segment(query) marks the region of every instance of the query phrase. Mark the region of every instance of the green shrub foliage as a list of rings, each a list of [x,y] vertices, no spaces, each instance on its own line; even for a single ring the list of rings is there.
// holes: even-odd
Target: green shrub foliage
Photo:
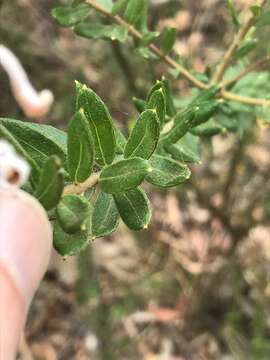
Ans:
[[[248,57],[258,44],[254,30],[241,38],[233,52],[230,63],[226,63],[221,66],[214,82],[209,80],[209,74],[194,74],[186,69],[172,51],[176,37],[176,29],[169,28],[160,33],[147,30],[147,13],[149,2],[145,0],[118,0],[114,2],[108,0],[74,1],[69,6],[53,8],[52,14],[60,26],[68,27],[78,36],[95,39],[103,39],[124,43],[131,37],[135,38],[136,53],[151,61],[163,61],[173,68],[173,76],[183,75],[194,87],[189,98],[184,99],[177,94],[173,94],[170,81],[164,76],[153,85],[145,99],[134,98],[134,104],[139,113],[127,138],[118,128],[105,103],[93,89],[76,81],[76,104],[73,116],[65,132],[51,126],[35,124],[14,119],[0,118],[0,137],[8,140],[29,163],[32,169],[29,183],[25,188],[38,199],[47,211],[54,227],[54,247],[63,256],[73,255],[84,249],[91,240],[108,235],[117,229],[120,219],[131,229],[136,231],[147,229],[151,220],[151,206],[146,191],[151,186],[164,189],[179,186],[191,177],[188,163],[200,163],[201,138],[207,138],[228,132],[242,133],[251,121],[259,117],[267,120],[269,112],[269,76],[267,72],[258,73],[255,69],[234,80],[248,62]],[[270,25],[270,14],[257,5],[250,8],[251,24],[254,28]],[[242,25],[232,1],[228,1],[228,9],[237,32]],[[102,16],[96,17],[96,22],[88,17],[98,11]],[[89,189],[96,189],[93,196],[89,196]],[[228,89],[223,85],[229,78]],[[213,69],[212,80],[216,76]],[[237,61],[233,67],[231,61]]]

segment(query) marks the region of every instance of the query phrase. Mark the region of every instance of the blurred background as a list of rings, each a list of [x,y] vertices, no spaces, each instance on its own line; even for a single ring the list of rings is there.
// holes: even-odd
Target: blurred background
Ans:
[[[227,133],[202,140],[194,145],[194,152],[200,153],[201,163],[192,165],[192,179],[174,190],[156,191],[149,187],[153,210],[153,218],[149,230],[137,233],[131,232],[123,225],[110,237],[96,240],[78,257],[64,260],[54,253],[50,267],[32,305],[25,333],[25,342],[21,345],[19,359],[24,360],[38,359],[47,360],[126,360],[230,360],[237,359],[270,360],[270,228],[269,224],[270,206],[269,192],[270,186],[270,132],[267,119],[262,119],[252,113],[239,120],[243,124],[237,134]],[[132,44],[120,45],[116,42],[95,41],[76,37],[71,30],[59,27],[51,15],[51,9],[69,1],[35,0],[0,0],[0,42],[12,50],[21,61],[35,87],[39,90],[49,88],[56,98],[51,112],[39,121],[64,129],[74,112],[74,79],[78,80],[93,88],[107,104],[114,119],[126,134],[130,123],[137,113],[132,101],[133,96],[144,97],[157,78],[168,72],[164,64],[144,60],[134,52]],[[176,26],[178,36],[175,50],[183,62],[198,72],[204,72],[222,58],[226,45],[230,44],[235,30],[224,0],[152,0],[149,16],[149,28],[160,30],[167,26]],[[0,116],[28,120],[14,100],[7,76],[0,66]],[[176,101],[180,104],[191,91],[189,84],[181,78],[172,81]],[[269,30],[265,28],[259,36],[262,40],[252,56],[256,58],[267,51]],[[234,0],[241,13],[253,0]],[[250,116],[252,121],[244,121]]]

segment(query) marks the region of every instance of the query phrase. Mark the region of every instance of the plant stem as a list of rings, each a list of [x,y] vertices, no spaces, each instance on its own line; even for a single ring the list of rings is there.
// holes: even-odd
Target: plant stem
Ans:
[[[221,87],[225,88],[228,87],[229,87],[244,77],[251,72],[256,70],[268,68],[266,67],[270,66],[270,57],[268,56],[267,56],[251,64],[234,77],[230,79],[226,80],[221,83]]]
[[[207,85],[197,79],[186,69],[175,61],[168,55],[164,55],[162,51],[154,44],[150,44],[149,47],[150,50],[171,67],[179,71],[180,75],[181,74],[195,86],[201,89],[207,88]],[[139,40],[142,39],[142,34],[133,26],[126,22],[123,18],[118,15],[114,15],[101,6],[97,4],[95,0],[86,0],[86,2],[97,11],[106,16],[110,18],[114,21],[128,30],[129,34],[133,36],[134,38]]]
[[[232,43],[227,50],[224,55],[223,60],[219,65],[216,70],[216,71],[213,76],[211,83],[213,84],[218,83],[223,79],[224,74],[226,70],[230,65],[233,60],[234,56],[242,41],[243,40],[250,29],[254,24],[256,20],[255,16],[252,13],[248,18],[247,20],[239,30],[234,39]],[[260,6],[264,6],[267,0],[260,0],[258,4]]]
[[[220,92],[221,96],[221,97],[228,100],[245,104],[249,105],[260,106],[270,106],[270,100],[258,98],[244,96],[236,94],[231,92],[225,91],[224,90]]]
[[[185,68],[168,55],[164,55],[162,51],[154,44],[151,44],[147,47],[154,53],[164,62],[170,67],[179,71],[180,74],[185,78],[190,81],[190,83],[200,89],[207,89],[209,85],[202,82],[197,79]],[[130,35],[139,40],[142,38],[142,34],[118,15],[114,15],[95,2],[95,0],[85,0],[86,4],[87,3],[97,11],[105,16],[106,16],[127,29]],[[223,90],[218,95],[223,98],[228,100],[250,105],[261,106],[270,106],[270,100],[250,97],[240,95],[236,94]],[[229,52],[228,49],[226,64],[224,63],[222,66],[224,72],[227,66],[229,65],[234,54],[240,44],[239,41],[244,37],[246,33],[253,24],[255,18],[251,17],[250,19],[237,36],[233,46],[230,47],[230,57],[228,56]],[[267,0],[260,0],[262,6]]]
[[[98,182],[100,174],[100,172],[99,172],[92,174],[85,182],[81,183],[67,185],[64,189],[63,193],[64,195],[71,194],[79,194],[83,193],[89,189],[95,186]]]

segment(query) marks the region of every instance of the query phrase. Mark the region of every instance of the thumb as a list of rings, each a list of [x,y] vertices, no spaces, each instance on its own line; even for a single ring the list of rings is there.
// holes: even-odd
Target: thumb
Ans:
[[[0,359],[15,359],[17,347],[24,324],[28,307],[31,300],[48,265],[50,254],[52,241],[50,225],[47,219],[46,213],[36,200],[29,195],[19,190],[0,190],[0,320]]]

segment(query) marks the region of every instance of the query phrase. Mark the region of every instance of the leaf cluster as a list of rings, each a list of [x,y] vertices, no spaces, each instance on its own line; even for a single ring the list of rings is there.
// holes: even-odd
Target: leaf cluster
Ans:
[[[8,140],[29,163],[32,169],[29,182],[24,188],[38,199],[47,211],[54,227],[54,247],[63,256],[73,255],[84,249],[91,240],[111,234],[117,227],[120,219],[131,229],[137,231],[147,228],[151,220],[151,205],[145,190],[149,188],[146,183],[159,188],[169,188],[178,186],[190,178],[191,173],[187,163],[200,163],[201,140],[229,131],[241,133],[255,117],[267,118],[266,110],[255,107],[251,110],[250,106],[216,99],[222,90],[220,85],[210,86],[203,90],[193,90],[193,95],[187,99],[173,97],[169,80],[164,77],[152,86],[145,99],[134,98],[134,105],[138,112],[137,118],[128,136],[122,133],[113,119],[106,105],[94,90],[76,81],[76,103],[74,114],[65,132],[48,125],[35,124],[12,119],[0,118],[0,137]],[[53,9],[52,14],[60,25],[71,28],[75,34],[88,38],[116,40],[124,43],[130,35],[130,28],[139,34],[135,43],[138,52],[145,58],[153,57],[150,45],[158,42],[160,50],[156,50],[161,58],[166,59],[173,48],[176,38],[176,28],[167,28],[161,33],[148,30],[147,22],[148,0],[118,0],[113,3],[111,0],[99,0],[94,3],[101,8],[100,12],[112,18],[123,19],[115,23],[94,22],[89,20],[92,10],[91,1],[73,1],[71,5]],[[269,73],[251,72],[237,82],[232,82],[231,86],[235,94],[268,97],[269,91]],[[240,61],[246,61],[247,56],[257,47],[257,41],[254,32],[250,32],[236,52],[235,57]],[[270,24],[268,11],[264,12],[261,7],[255,6],[249,8],[254,15],[254,24],[259,27]],[[227,5],[234,24],[238,29],[241,25],[234,2],[230,0]],[[231,66],[224,75],[230,79],[239,72],[238,68]],[[207,74],[198,74],[207,78]]]

